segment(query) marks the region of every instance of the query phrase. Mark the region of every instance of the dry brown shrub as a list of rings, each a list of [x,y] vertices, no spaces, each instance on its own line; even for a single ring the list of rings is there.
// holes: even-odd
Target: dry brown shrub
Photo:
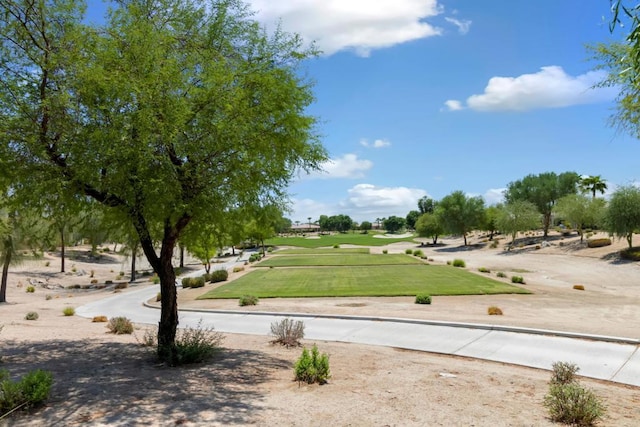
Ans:
[[[488,309],[488,315],[503,315],[503,313],[501,309],[499,307],[495,306],[490,306]]]

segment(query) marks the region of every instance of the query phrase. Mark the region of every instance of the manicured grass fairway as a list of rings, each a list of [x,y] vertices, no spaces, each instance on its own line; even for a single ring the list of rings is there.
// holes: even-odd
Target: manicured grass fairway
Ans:
[[[362,234],[356,233],[347,233],[343,234],[327,235],[316,239],[309,239],[302,237],[279,237],[266,240],[264,244],[272,246],[294,246],[304,248],[315,248],[346,244],[351,244],[365,246],[383,246],[393,243],[406,241],[413,242],[414,237],[398,238],[379,238],[373,237],[375,233]]]
[[[282,249],[272,253],[275,255],[306,255],[310,254],[319,255],[344,254],[369,254],[370,252],[369,248],[307,248],[305,249]]]
[[[348,256],[337,254],[328,254],[326,255],[295,255],[273,256],[262,261],[255,266],[258,267],[289,267],[312,266],[355,266],[378,265],[400,265],[423,264],[423,261],[417,258],[401,254],[390,254],[386,255],[380,254],[349,254]]]
[[[198,299],[227,298],[236,298],[248,294],[262,298],[275,297],[332,297],[355,296],[413,296],[419,293],[427,293],[431,295],[467,295],[516,293],[525,294],[529,292],[524,289],[449,266],[423,265],[381,266],[358,266],[346,268],[285,268],[259,269],[230,282],[199,297]]]

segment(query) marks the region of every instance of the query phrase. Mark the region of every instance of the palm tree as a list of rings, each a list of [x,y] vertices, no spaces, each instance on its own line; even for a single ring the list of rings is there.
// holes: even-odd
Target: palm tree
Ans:
[[[596,192],[601,192],[599,193],[604,194],[605,190],[608,188],[606,182],[602,179],[600,175],[594,176],[588,176],[582,177],[579,183],[580,189],[584,192],[591,192],[594,200],[596,197]]]

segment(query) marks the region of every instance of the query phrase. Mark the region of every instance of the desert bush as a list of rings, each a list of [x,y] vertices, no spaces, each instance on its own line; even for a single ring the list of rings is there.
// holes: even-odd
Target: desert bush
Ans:
[[[242,306],[257,305],[259,301],[258,297],[257,297],[253,295],[244,295],[239,298],[239,305]]]
[[[428,294],[417,294],[415,298],[415,303],[418,304],[431,304],[431,296]]]
[[[142,346],[147,347],[155,347],[157,344],[157,328],[153,329],[154,328],[145,329],[142,338],[138,340],[138,338],[134,331],[134,335],[136,339]]]
[[[204,276],[199,276],[201,277],[192,278],[192,279],[190,282],[190,287],[193,288],[200,288],[205,286],[205,280],[206,280]]]
[[[98,282],[98,280],[97,279],[93,279],[89,282],[92,284],[97,284]]]
[[[501,309],[499,307],[495,306],[490,306],[487,311],[488,313],[488,315],[503,315],[503,313]]]
[[[45,263],[45,267],[49,267],[50,265],[50,261],[46,261]]]
[[[320,354],[316,345],[314,344],[310,352],[305,348],[304,348],[300,357],[295,363],[294,368],[294,378],[299,382],[305,382],[309,384],[317,383],[322,385],[325,384],[330,377],[329,358],[326,353]]]
[[[119,290],[128,288],[128,283],[124,282],[119,282],[121,283],[116,283],[114,287],[115,290]]]
[[[584,285],[580,285],[576,284],[577,285],[573,285],[573,289],[575,290],[579,290],[584,291],[585,289]]]
[[[613,244],[610,238],[598,238],[596,239],[589,239],[587,242],[587,246],[590,248],[594,248],[606,246]]]
[[[225,269],[221,269],[217,270],[214,270],[214,271],[210,273],[210,281],[213,283],[225,281],[228,279],[228,271]]]
[[[335,244],[334,243],[333,248],[340,248],[340,245],[339,244]]]
[[[97,316],[95,316],[92,318],[92,322],[97,323],[101,323],[108,322],[108,320],[107,316],[101,315]]]
[[[512,275],[511,280],[512,283],[525,284],[524,278],[521,276],[513,276]]]
[[[620,252],[621,257],[624,259],[634,261],[640,261],[640,247],[632,247],[634,248],[629,248],[624,250]]]
[[[156,296],[156,302],[161,301],[161,292],[158,292]]]
[[[53,296],[48,294],[45,296],[45,300],[49,300],[53,299]]]
[[[405,254],[411,255],[413,252],[413,250],[411,249],[406,249],[405,252]]]
[[[553,362],[552,365],[552,371],[551,384],[556,384],[561,385],[570,383],[576,381],[575,374],[579,371],[579,367],[575,364],[570,362]]]
[[[495,240],[491,243],[490,248],[493,249],[494,249],[498,247],[498,242],[499,241]]]
[[[237,266],[233,268],[233,273],[235,273],[240,272],[245,270],[245,268],[240,266]]]
[[[202,328],[202,320],[200,320],[195,328],[188,327],[180,330],[176,336],[176,358],[173,364],[178,365],[201,363],[208,360],[220,351],[220,346],[224,338],[222,334],[216,331],[212,328]]]
[[[121,316],[113,317],[108,321],[107,327],[111,333],[118,334],[129,334],[133,333],[134,329],[133,325],[129,319],[125,317]]]
[[[113,282],[112,280],[106,280],[105,283],[106,285],[110,285],[114,283]]]
[[[29,293],[34,293],[35,291],[35,287],[33,286],[27,286],[26,288],[26,292]]]
[[[464,260],[460,259],[454,259],[452,263],[453,266],[455,267],[459,267],[463,268],[466,267],[466,264]]]
[[[39,316],[37,312],[30,311],[32,312],[28,312],[25,316],[25,320],[36,320],[40,317]]]
[[[488,273],[492,272],[487,268],[483,267],[478,268],[478,271],[484,273]]]
[[[20,407],[28,409],[41,403],[48,398],[53,380],[50,371],[37,370],[28,372],[21,380],[16,382],[11,380],[6,370],[0,371],[0,415],[3,416],[12,411]]]
[[[153,276],[151,280],[153,284],[159,284],[160,282],[160,278],[157,276]]]
[[[544,399],[544,406],[548,409],[551,420],[571,425],[580,426],[592,426],[605,414],[605,407],[598,397],[590,390],[585,388],[577,382],[572,382],[567,384],[551,384],[548,393]]]
[[[383,255],[384,254],[388,254],[388,250],[387,249],[383,249],[385,250],[382,250]]]
[[[73,316],[75,313],[75,309],[72,307],[65,307],[63,310],[64,317],[65,316]]]
[[[304,330],[305,326],[302,321],[295,321],[289,318],[282,319],[284,320],[273,322],[271,325],[271,334],[276,338],[271,342],[281,344],[287,347],[300,345],[300,340],[304,338]]]
[[[193,278],[187,277],[186,277],[181,280],[182,288],[187,288],[191,287],[191,279]]]
[[[261,255],[258,253],[252,253],[249,258],[249,262],[252,263],[260,260],[261,259]]]
[[[418,249],[413,251],[413,255],[417,257],[423,257],[424,255],[423,251]]]

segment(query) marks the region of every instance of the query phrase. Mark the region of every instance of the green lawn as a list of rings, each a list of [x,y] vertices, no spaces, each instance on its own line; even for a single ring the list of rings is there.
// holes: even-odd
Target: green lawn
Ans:
[[[403,254],[368,254],[352,253],[347,256],[339,254],[315,255],[274,255],[256,264],[256,267],[287,267],[316,266],[359,266],[421,264],[425,263],[418,258]]]
[[[370,254],[370,248],[326,248],[312,248],[290,249],[282,249],[272,253],[275,255],[306,255],[310,254],[319,255],[346,254]]]
[[[259,269],[210,291],[197,299],[228,298],[236,298],[249,294],[262,298],[275,297],[335,297],[358,296],[412,296],[422,292],[432,295],[465,295],[514,293],[527,294],[528,290],[449,266],[422,264],[424,265],[378,266],[364,266],[328,268],[285,268]]]
[[[266,240],[264,244],[274,246],[294,246],[304,248],[334,247],[334,245],[349,244],[367,246],[383,246],[393,243],[406,241],[410,242],[414,242],[414,237],[398,238],[389,238],[373,237],[376,233],[361,234],[359,233],[347,233],[343,234],[338,234],[322,236],[319,238],[308,239],[304,237],[278,237]]]

